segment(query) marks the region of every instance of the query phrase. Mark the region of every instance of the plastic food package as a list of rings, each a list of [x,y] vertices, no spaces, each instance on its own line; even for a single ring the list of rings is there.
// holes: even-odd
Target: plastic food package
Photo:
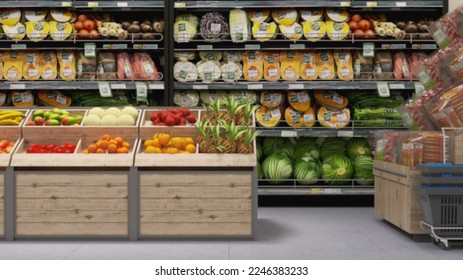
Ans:
[[[355,79],[367,80],[371,80],[373,77],[373,58],[367,58],[363,56],[362,52],[358,51],[353,52],[354,60],[353,64],[354,71],[354,75]]]
[[[307,80],[314,80],[318,78],[318,69],[316,59],[317,61],[317,56],[315,52],[311,51],[307,51],[302,53],[302,58],[301,69],[300,71],[302,79]]]
[[[245,42],[251,39],[251,25],[247,15],[245,11],[240,9],[234,9],[230,11],[229,16],[230,35],[233,43],[241,42]]]
[[[57,57],[59,65],[59,70],[60,78],[67,81],[71,81],[75,79],[76,77],[76,60],[75,55],[73,51],[58,51],[57,53]]]
[[[304,21],[306,22],[302,22],[303,32],[305,38],[313,42],[318,41],[324,38],[327,30],[326,23],[322,21]]]
[[[375,78],[379,80],[389,80],[393,79],[393,62],[391,54],[388,52],[376,52],[374,66]]]
[[[48,36],[50,30],[50,26],[48,22],[26,22],[26,32],[27,36],[31,41],[36,42],[43,40]]]
[[[174,77],[177,81],[184,82],[193,82],[197,80],[198,78],[198,73],[196,67],[192,62],[186,61],[180,61],[174,64]]]
[[[316,62],[318,69],[318,76],[323,80],[330,80],[335,79],[336,75],[335,68],[335,64],[333,56],[331,52],[327,51],[321,51],[317,53],[317,57]]]
[[[11,26],[16,25],[20,20],[22,15],[20,9],[0,9],[0,24]]]
[[[39,53],[35,51],[29,51],[25,53],[25,59],[23,65],[23,75],[26,80],[38,80],[40,77],[40,68],[39,57]]]
[[[320,8],[313,8],[315,9],[302,10],[300,11],[301,17],[304,21],[310,22],[319,21],[323,20],[324,12],[325,14],[324,9]]]
[[[410,65],[409,65],[407,56],[402,52],[398,52],[400,53],[395,53],[393,57],[394,65],[393,75],[395,80],[410,80],[412,76],[411,73]]]
[[[116,79],[116,59],[114,53],[110,52],[99,52],[98,55],[97,76],[99,80],[112,80]]]
[[[248,81],[259,81],[262,79],[263,75],[263,56],[261,52],[257,51],[248,51],[243,53],[243,74],[244,78]]]
[[[348,51],[336,51],[333,53],[336,64],[338,78],[345,81],[352,80],[354,76],[352,64],[352,56],[350,52]]]
[[[272,17],[275,22],[280,25],[284,25],[289,26],[298,21],[299,16],[298,15],[298,11],[294,8],[280,8],[278,9],[274,9],[272,12]]]
[[[135,78],[134,71],[130,57],[127,53],[123,52],[124,53],[118,53],[116,57],[117,65],[117,79],[120,80],[132,80]]]
[[[300,52],[290,51],[282,51],[280,55],[281,73],[282,79],[288,81],[295,81],[299,79],[300,77],[300,72],[301,54]]]
[[[190,108],[188,107],[194,107],[198,106],[200,98],[198,92],[190,90],[188,91],[176,91],[174,94],[174,102],[177,106]]]
[[[228,24],[228,20],[220,13],[216,12],[211,12],[206,14],[201,18],[200,25],[200,31],[201,35],[206,41],[215,42],[227,39],[230,33],[230,29]]]
[[[280,53],[278,52],[272,52],[268,51],[263,53],[264,59],[264,78],[268,81],[277,81],[281,78],[280,65]]]
[[[42,79],[47,80],[52,80],[56,79],[58,73],[57,72],[58,63],[56,55],[57,54],[53,51],[42,51],[40,54],[40,75]]]
[[[200,98],[203,104],[208,105],[209,105],[214,102],[216,102],[219,98],[221,101],[225,101],[227,96],[228,95],[226,91],[221,90],[215,91],[216,90],[212,90],[208,91],[201,91],[200,94]]]
[[[87,58],[85,57],[83,52],[79,52],[78,54],[77,63],[77,75],[78,79],[90,80],[94,80],[96,78],[97,66],[97,61],[96,57],[91,58]]]
[[[3,73],[4,78],[9,81],[16,81],[21,80],[23,76],[22,74],[23,70],[24,54],[23,52],[13,51],[6,51],[3,56],[4,60]]]
[[[222,75],[220,65],[218,62],[210,61],[202,61],[196,65],[197,70],[199,79],[204,83],[212,83],[220,79]]]
[[[135,79],[148,80],[161,80],[161,75],[153,61],[148,53],[144,52],[133,53],[132,60],[132,66],[134,71]]]
[[[198,53],[200,54],[199,55],[201,59],[201,60],[208,61],[220,61],[222,58],[222,52],[218,51],[202,51]]]
[[[242,65],[239,64],[234,62],[229,62],[222,64],[220,68],[222,77],[222,79],[226,82],[233,82],[237,81],[241,78],[243,74],[242,69]]]
[[[303,29],[301,25],[299,23],[295,22],[293,24],[289,25],[279,25],[279,28],[284,37],[292,41],[296,41],[302,38],[303,34]]]
[[[278,34],[278,27],[276,23],[272,22],[268,23],[264,22],[257,21],[253,23],[252,30],[253,38],[261,42],[264,42],[275,38]]]

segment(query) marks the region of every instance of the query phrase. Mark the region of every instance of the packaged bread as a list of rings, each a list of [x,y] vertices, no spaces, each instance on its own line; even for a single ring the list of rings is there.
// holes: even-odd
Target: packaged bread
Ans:
[[[248,81],[259,81],[262,79],[263,75],[263,56],[261,52],[257,51],[247,51],[243,53],[243,74],[244,78]]]
[[[45,80],[53,80],[57,78],[57,66],[58,64],[55,52],[53,51],[44,51],[40,53],[40,61],[39,59],[40,67],[40,76]]]
[[[313,51],[306,51],[302,53],[302,59],[300,71],[302,79],[307,80],[314,80],[318,78],[318,70],[316,61],[317,56],[315,52]]]
[[[321,79],[326,80],[331,80],[335,78],[336,77],[335,68],[335,64],[333,56],[331,52],[329,51],[321,51],[317,53],[317,57],[316,62],[318,70],[318,75]]]
[[[3,75],[6,80],[12,81],[16,81],[21,80],[23,76],[22,74],[23,68],[24,54],[23,52],[15,51],[6,51],[4,54],[4,60]]]
[[[301,52],[289,51],[282,51],[280,55],[281,65],[281,75],[284,80],[289,81],[295,81],[299,79],[300,77]]]
[[[25,52],[25,56],[23,66],[23,75],[26,80],[38,80],[40,77],[40,72],[39,53],[36,51],[27,51],[29,52]]]
[[[57,56],[59,64],[59,70],[60,78],[64,80],[69,81],[74,80],[76,77],[76,59],[73,51],[57,51]]]
[[[338,78],[345,81],[352,80],[354,75],[353,72],[352,60],[352,56],[350,52],[348,51],[335,51],[334,54],[334,58],[336,63],[337,73]]]
[[[275,52],[267,51],[268,52],[264,52],[264,78],[268,81],[277,81],[279,80],[281,76],[280,69],[280,56],[279,52]]]

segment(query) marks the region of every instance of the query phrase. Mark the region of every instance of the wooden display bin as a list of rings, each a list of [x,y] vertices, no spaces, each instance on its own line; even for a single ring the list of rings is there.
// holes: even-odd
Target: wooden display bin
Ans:
[[[154,126],[150,118],[153,113],[158,112],[165,109],[145,109],[142,114],[140,128],[140,137],[144,138],[145,137],[152,137],[153,133],[152,132],[157,130],[161,130],[166,133],[176,136],[182,136],[178,134],[183,134],[196,135],[196,129],[195,125],[177,126]],[[196,119],[200,118],[199,117],[199,110],[195,109],[190,109],[191,114],[195,115]]]
[[[374,164],[375,186],[375,211],[380,218],[385,220],[396,226],[409,234],[424,234],[420,226],[420,222],[422,219],[422,213],[418,194],[413,189],[415,177],[421,173],[407,166],[381,161],[375,160]]]

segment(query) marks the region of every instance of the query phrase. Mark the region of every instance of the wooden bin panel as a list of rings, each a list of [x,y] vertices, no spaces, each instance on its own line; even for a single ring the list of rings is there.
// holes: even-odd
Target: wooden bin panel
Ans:
[[[415,178],[420,172],[405,166],[383,162],[375,161],[375,167],[374,171],[375,177],[375,211],[379,217],[389,222],[410,234],[423,234],[420,224],[422,217],[422,213],[418,194],[413,189]]]
[[[30,173],[18,173],[16,177],[17,184],[16,188],[17,196],[16,205],[17,209],[16,222],[16,234],[22,236],[81,236],[90,235],[113,236],[126,236],[128,232],[128,173],[87,173],[77,174],[61,172],[57,173],[49,172],[34,172]]]
[[[212,172],[188,171],[183,172],[173,171],[152,174],[144,173],[140,174],[140,208],[141,212],[140,229],[141,235],[152,236],[187,236],[202,235],[221,236],[225,235],[250,236],[252,225],[252,172],[210,171]]]

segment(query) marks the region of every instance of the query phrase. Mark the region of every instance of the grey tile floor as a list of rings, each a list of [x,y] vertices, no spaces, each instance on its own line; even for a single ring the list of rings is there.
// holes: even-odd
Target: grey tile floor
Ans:
[[[441,249],[429,242],[415,242],[407,236],[378,219],[371,208],[263,208],[259,208],[258,236],[256,241],[228,241],[224,240],[210,241],[194,241],[190,240],[180,241],[143,241],[139,242],[119,241],[28,241],[0,242],[0,259],[163,259],[308,259],[312,260],[351,259],[463,259],[463,247],[456,247],[446,251]]]

